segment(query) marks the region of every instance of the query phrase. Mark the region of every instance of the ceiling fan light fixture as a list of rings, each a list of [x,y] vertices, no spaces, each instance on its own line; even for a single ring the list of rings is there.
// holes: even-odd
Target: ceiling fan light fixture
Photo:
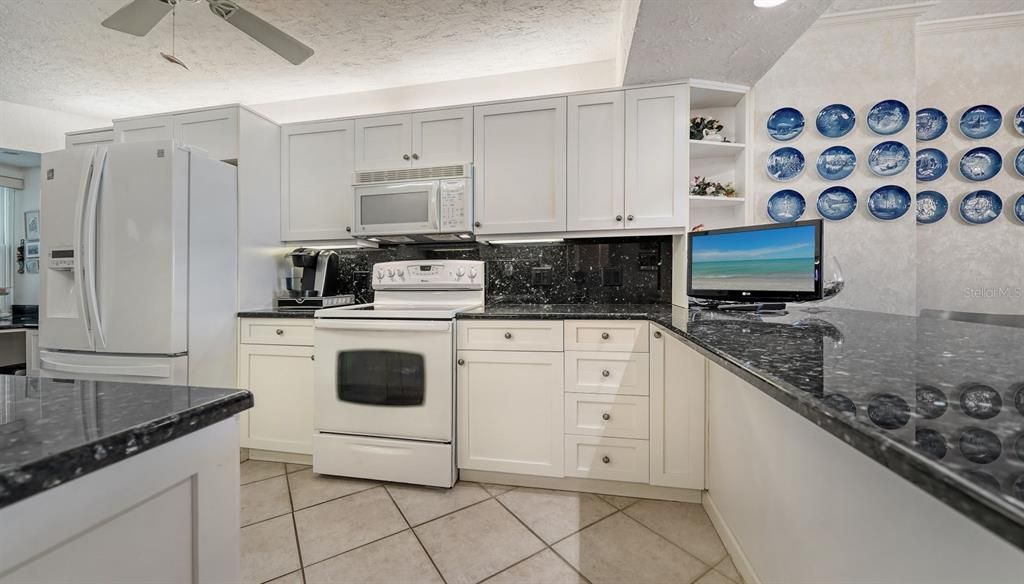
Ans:
[[[769,8],[778,6],[785,3],[788,0],[753,0],[754,6],[760,8]]]

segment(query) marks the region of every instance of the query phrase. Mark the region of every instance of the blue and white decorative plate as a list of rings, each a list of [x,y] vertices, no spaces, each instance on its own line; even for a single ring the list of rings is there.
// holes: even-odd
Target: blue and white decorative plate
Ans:
[[[818,131],[821,135],[830,138],[838,138],[846,135],[854,128],[856,120],[856,115],[852,108],[844,104],[831,104],[821,109],[817,115],[815,123]]]
[[[1019,134],[1024,135],[1024,106],[1020,106],[1022,107],[1016,112],[1013,122],[1014,127]]]
[[[941,150],[932,148],[918,150],[916,157],[916,177],[918,181],[927,182],[936,180],[945,174],[948,168],[948,158]]]
[[[984,181],[992,178],[999,173],[1002,167],[1002,159],[1000,154],[994,149],[987,147],[976,147],[966,152],[961,159],[959,166],[962,176],[967,179],[973,181]]]
[[[969,223],[974,224],[986,224],[998,218],[1002,211],[1002,199],[993,191],[981,189],[970,193],[964,196],[960,204],[960,214],[963,219]]]
[[[797,177],[804,171],[805,161],[804,155],[797,149],[792,147],[783,147],[774,151],[769,155],[767,160],[766,169],[770,177],[778,181],[788,181]]]
[[[1017,199],[1014,205],[1014,213],[1017,218],[1020,222],[1024,223],[1024,193],[1022,193]]]
[[[816,207],[819,213],[823,217],[830,220],[836,221],[844,219],[850,216],[856,208],[857,204],[857,200],[856,196],[852,190],[843,186],[832,186],[822,191],[817,200]]]
[[[910,115],[909,109],[902,101],[890,99],[879,102],[870,109],[867,118],[867,126],[878,135],[893,135],[904,129],[908,123]]]
[[[885,141],[875,146],[869,154],[868,165],[871,171],[878,176],[894,176],[904,171],[910,163],[910,151],[908,147],[898,141]]]
[[[816,163],[816,168],[820,177],[826,180],[840,180],[849,176],[854,170],[856,166],[856,156],[852,150],[844,146],[833,146],[824,150],[818,157]]]
[[[911,206],[911,196],[907,190],[897,185],[885,185],[872,192],[868,200],[868,211],[875,217],[882,220],[895,220],[907,213]]]
[[[790,189],[784,189],[773,194],[770,198],[767,205],[767,211],[770,218],[779,223],[786,223],[796,221],[803,215],[806,205],[804,197],[797,191]]]
[[[945,113],[936,108],[925,108],[917,111],[916,118],[916,136],[918,141],[928,141],[936,139],[944,133],[948,126],[948,119]]]
[[[944,218],[948,210],[948,202],[945,196],[936,191],[922,191],[917,194],[917,205],[916,212],[918,224],[930,224],[935,223]]]
[[[997,132],[1002,122],[1002,116],[998,109],[990,105],[977,105],[967,109],[961,116],[959,123],[960,129],[964,136],[974,139],[981,139],[989,137]]]
[[[805,120],[803,114],[797,109],[790,107],[786,107],[775,110],[769,117],[766,124],[768,133],[770,137],[778,141],[788,141],[794,139],[802,133],[805,125]]]
[[[1017,173],[1022,177],[1024,177],[1024,147],[1018,153],[1015,158],[1014,163],[1014,167]]]

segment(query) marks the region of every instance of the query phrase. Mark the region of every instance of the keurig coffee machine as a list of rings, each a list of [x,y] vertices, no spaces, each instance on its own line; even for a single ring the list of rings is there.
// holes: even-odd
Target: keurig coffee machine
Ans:
[[[292,264],[292,275],[285,279],[287,295],[275,298],[275,307],[280,310],[309,310],[346,305],[354,303],[354,296],[350,294],[339,294],[339,257],[335,251],[304,248],[297,248],[288,255]]]

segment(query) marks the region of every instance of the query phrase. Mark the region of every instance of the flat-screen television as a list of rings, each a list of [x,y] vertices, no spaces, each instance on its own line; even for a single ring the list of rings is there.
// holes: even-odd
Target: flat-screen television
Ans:
[[[762,225],[694,232],[688,233],[687,260],[688,292],[689,297],[726,302],[792,302],[820,299],[822,295],[822,219]]]

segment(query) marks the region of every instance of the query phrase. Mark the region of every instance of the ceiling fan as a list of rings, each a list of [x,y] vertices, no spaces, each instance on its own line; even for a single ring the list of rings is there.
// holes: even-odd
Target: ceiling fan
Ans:
[[[212,12],[293,64],[299,65],[315,53],[311,48],[243,8],[232,0],[206,0]],[[101,23],[105,27],[137,36],[146,36],[154,27],[183,0],[133,0]],[[202,0],[189,0],[196,4]]]

